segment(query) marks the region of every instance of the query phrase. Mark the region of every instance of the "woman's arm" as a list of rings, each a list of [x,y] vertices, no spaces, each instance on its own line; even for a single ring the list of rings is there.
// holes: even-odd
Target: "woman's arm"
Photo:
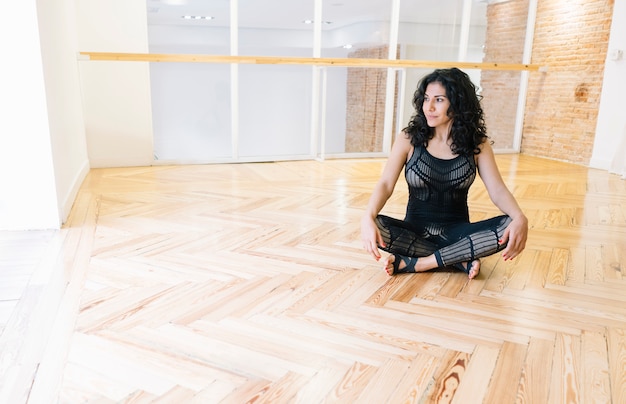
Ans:
[[[506,229],[500,242],[501,244],[508,243],[502,253],[504,260],[511,260],[520,254],[525,247],[528,230],[528,221],[526,217],[523,213],[514,197],[504,182],[497,166],[493,150],[491,146],[488,142],[484,142],[481,146],[481,152],[477,156],[477,163],[480,176],[485,185],[491,200],[501,211],[511,217],[512,221]]]
[[[374,259],[379,260],[381,256],[377,246],[385,246],[381,235],[374,221],[374,220],[392,194],[401,172],[412,149],[409,137],[404,131],[396,137],[392,149],[382,174],[373,191],[366,209],[361,221],[361,235],[364,249],[372,255]]]

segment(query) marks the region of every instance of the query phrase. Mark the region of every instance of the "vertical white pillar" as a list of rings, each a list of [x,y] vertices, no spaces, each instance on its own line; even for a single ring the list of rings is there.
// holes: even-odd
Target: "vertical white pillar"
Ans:
[[[238,108],[239,104],[239,86],[238,63],[232,63],[230,67],[231,76],[230,81],[231,85],[230,89],[231,101],[231,134],[232,160],[238,160],[239,140],[239,112]],[[238,56],[238,0],[230,0],[230,50],[231,56]]]
[[[471,22],[472,0],[464,0],[463,6],[462,17],[461,29],[459,43],[458,61],[462,62],[466,61],[468,45],[469,41],[469,33]]]
[[[322,22],[323,14],[323,7],[322,9],[323,0],[314,0],[314,23],[313,52],[313,57],[319,58],[321,55],[321,40],[322,28],[323,20]]]
[[[389,153],[392,145],[394,114],[394,102],[396,83],[395,73],[396,69],[388,67],[387,71],[385,108],[384,127],[382,150],[383,153]],[[388,59],[393,60],[397,59],[398,36],[399,28],[400,0],[393,0],[390,19]]]
[[[320,104],[320,67],[312,66],[312,98],[311,113],[310,136],[310,153],[313,158],[317,158],[321,154],[323,155],[324,151],[322,146],[322,150],[318,150],[318,146],[320,137],[320,108],[324,108]],[[322,18],[322,0],[314,0],[314,7],[313,57],[317,58],[321,57],[321,28],[323,23]],[[326,141],[322,137],[322,144]]]
[[[513,143],[513,148],[516,152],[520,152],[521,148],[523,125],[528,86],[529,72],[527,71],[522,71],[521,74],[515,125]],[[530,0],[529,3],[526,27],[526,32],[523,55],[522,59],[522,63],[529,64],[531,60],[536,18],[537,4],[537,0]]]
[[[320,160],[325,160],[326,134],[326,111],[327,89],[327,74],[328,70],[325,67],[321,69],[322,78],[321,76],[321,87],[322,91],[321,98],[321,103],[320,107],[321,111],[320,124],[321,124],[320,129],[321,143],[320,147],[319,156]]]

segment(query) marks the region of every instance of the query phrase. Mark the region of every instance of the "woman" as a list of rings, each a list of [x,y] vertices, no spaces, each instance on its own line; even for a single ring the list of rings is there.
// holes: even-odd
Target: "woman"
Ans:
[[[384,268],[389,275],[410,272],[419,272],[451,266],[464,271],[472,280],[480,271],[480,258],[502,251],[504,260],[511,260],[523,251],[527,238],[528,222],[513,196],[504,183],[497,167],[493,151],[487,137],[483,114],[476,88],[467,74],[456,68],[436,70],[421,80],[413,98],[416,114],[395,141],[381,177],[374,189],[361,224],[363,246],[377,261],[381,259],[380,249],[391,253],[384,261]],[[500,216],[470,224],[467,201],[468,191],[478,172],[485,185],[491,200],[505,214]],[[400,220],[379,214],[392,193],[403,167],[409,188],[409,197],[405,219]]]

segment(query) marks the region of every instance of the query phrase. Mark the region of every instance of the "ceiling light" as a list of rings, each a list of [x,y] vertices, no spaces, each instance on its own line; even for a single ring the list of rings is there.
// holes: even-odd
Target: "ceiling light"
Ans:
[[[354,46],[351,44],[347,44],[342,47],[346,49],[350,49]]]
[[[211,20],[215,18],[211,16],[201,16],[187,15],[180,17],[187,20]]]
[[[303,19],[302,23],[307,24],[313,24],[314,22],[314,20],[308,19],[304,20]],[[322,21],[322,25],[323,24],[329,25],[333,23],[329,21],[328,21]]]

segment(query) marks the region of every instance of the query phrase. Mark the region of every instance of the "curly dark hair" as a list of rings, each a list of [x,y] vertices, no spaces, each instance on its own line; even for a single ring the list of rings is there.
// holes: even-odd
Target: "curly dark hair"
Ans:
[[[481,97],[476,92],[477,88],[466,73],[457,68],[437,69],[421,79],[414,94],[412,102],[416,112],[404,130],[410,137],[413,146],[427,145],[429,140],[434,136],[434,129],[428,126],[423,109],[424,97],[428,84],[435,82],[440,83],[445,90],[450,104],[447,114],[452,120],[451,133],[451,148],[453,153],[460,155],[472,155],[481,153],[479,147],[488,138],[482,108],[480,104]]]

